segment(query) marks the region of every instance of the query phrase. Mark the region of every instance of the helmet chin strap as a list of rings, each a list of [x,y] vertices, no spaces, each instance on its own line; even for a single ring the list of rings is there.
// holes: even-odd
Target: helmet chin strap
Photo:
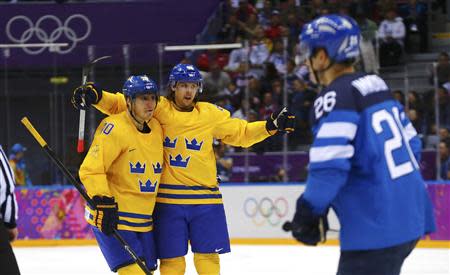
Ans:
[[[319,73],[322,73],[330,69],[335,63],[331,58],[328,66],[323,69],[319,70],[314,70],[313,68],[313,64],[312,57],[309,57],[309,61],[311,65],[311,68],[313,72],[314,76],[317,81],[317,84],[320,86],[324,86],[321,82],[319,78]]]

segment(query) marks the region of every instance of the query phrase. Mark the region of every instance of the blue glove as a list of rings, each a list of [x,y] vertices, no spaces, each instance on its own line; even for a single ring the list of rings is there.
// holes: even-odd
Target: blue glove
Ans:
[[[309,202],[304,199],[302,194],[297,201],[296,212],[293,219],[291,227],[293,237],[300,242],[304,243],[306,245],[310,245],[314,246],[318,244],[317,243],[326,241],[326,234],[329,228],[327,217],[328,210],[324,215],[317,215],[312,212],[312,207]]]
[[[100,231],[107,235],[111,235],[116,228],[117,230],[117,225],[119,220],[118,211],[118,206],[113,197],[99,196],[93,196],[93,200],[95,204],[95,215],[94,219],[95,225]]]
[[[85,110],[90,106],[93,104],[96,104],[101,100],[102,96],[102,89],[91,82],[90,82],[85,85],[82,85],[76,88],[73,93],[71,100],[71,102],[76,109],[81,109]],[[83,94],[84,96],[84,103],[83,100]]]
[[[270,133],[276,130],[276,131],[284,133],[289,133],[294,131],[295,123],[295,115],[291,114],[287,109],[285,106],[281,111],[276,112],[272,113],[270,117],[268,118],[267,119],[266,126],[266,130]]]

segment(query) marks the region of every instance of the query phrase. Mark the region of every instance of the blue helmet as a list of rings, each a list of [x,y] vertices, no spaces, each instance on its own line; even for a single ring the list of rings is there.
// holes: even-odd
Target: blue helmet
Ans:
[[[140,75],[138,76],[130,76],[126,81],[124,84],[123,89],[123,94],[127,97],[129,97],[133,99],[138,95],[154,93],[158,98],[158,88],[156,82],[149,78],[148,76],[144,75]]]
[[[21,152],[24,152],[28,149],[22,145],[23,144],[17,143],[15,144],[11,147],[10,152],[11,154],[15,155]]]
[[[203,79],[199,71],[194,65],[188,64],[182,64],[180,63],[173,67],[173,68],[170,73],[169,78],[169,83],[171,87],[175,86],[177,82],[186,82],[197,83],[199,86],[199,91],[197,92],[201,93],[202,91],[202,87]]]
[[[338,63],[357,58],[360,54],[360,30],[356,22],[350,17],[333,14],[322,16],[305,25],[299,37],[300,43],[300,49],[301,59],[304,60],[311,57],[315,50],[321,48],[325,49],[330,59],[334,62]]]

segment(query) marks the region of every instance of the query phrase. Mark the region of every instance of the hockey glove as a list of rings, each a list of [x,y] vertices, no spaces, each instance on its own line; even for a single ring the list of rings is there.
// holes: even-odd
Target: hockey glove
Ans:
[[[72,96],[71,101],[71,102],[76,109],[81,109],[85,110],[90,106],[93,104],[96,104],[101,100],[102,96],[102,89],[91,82],[90,82],[85,85],[80,86],[75,89]],[[83,99],[84,96],[84,101]]]
[[[96,208],[95,213],[94,221],[97,228],[102,232],[107,235],[113,234],[114,229],[117,229],[118,219],[119,221],[118,210],[118,206],[113,197],[106,197],[94,196],[93,199]]]
[[[275,129],[277,132],[288,133],[294,131],[295,121],[295,116],[288,111],[286,107],[284,107],[281,111],[272,113],[270,117],[267,120],[266,127],[267,131],[271,134],[274,134]]]
[[[328,210],[324,215],[317,215],[312,212],[312,207],[309,202],[304,199],[301,195],[297,201],[296,212],[293,219],[292,224],[292,234],[295,239],[307,245],[315,246],[319,242],[326,242],[326,234],[329,228],[327,217]]]

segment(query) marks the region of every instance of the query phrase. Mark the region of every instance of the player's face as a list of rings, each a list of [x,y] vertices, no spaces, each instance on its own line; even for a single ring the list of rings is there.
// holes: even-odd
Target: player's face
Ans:
[[[324,84],[322,74],[323,76],[323,71],[328,65],[328,60],[326,54],[323,50],[319,50],[315,55],[308,58],[305,62],[309,69],[311,81],[316,84]],[[315,71],[317,73],[312,73]]]
[[[175,102],[178,107],[182,109],[188,109],[193,107],[194,105],[194,99],[199,88],[199,86],[197,83],[183,82],[178,82],[175,87]]]
[[[133,113],[136,118],[137,119],[143,121],[147,121],[151,119],[153,115],[153,113],[156,107],[157,99],[156,95],[154,94],[142,94],[144,95],[140,95],[136,96],[135,101],[132,108],[133,108]]]

